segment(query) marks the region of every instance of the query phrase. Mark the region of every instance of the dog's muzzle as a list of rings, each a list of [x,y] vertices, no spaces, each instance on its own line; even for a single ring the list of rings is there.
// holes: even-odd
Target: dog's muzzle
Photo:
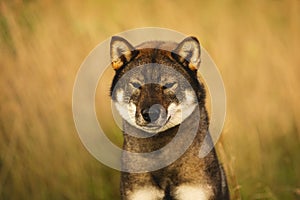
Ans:
[[[142,109],[140,114],[141,114],[142,117],[144,122],[143,125],[151,127],[151,126],[156,127],[164,125],[166,121],[167,114],[166,110],[162,105],[158,104],[153,104],[152,106],[148,107]]]
[[[161,109],[160,106],[156,106],[159,104],[156,104],[150,107],[151,108],[146,108],[141,111],[142,116],[145,121],[149,123],[154,122],[159,118],[161,113]]]

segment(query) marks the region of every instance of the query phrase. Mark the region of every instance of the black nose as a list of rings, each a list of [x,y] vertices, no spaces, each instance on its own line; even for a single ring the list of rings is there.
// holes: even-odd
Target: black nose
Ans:
[[[160,110],[159,106],[152,106],[151,108],[147,108],[142,110],[141,113],[143,117],[144,120],[148,122],[154,122],[159,118],[161,110],[160,112]]]

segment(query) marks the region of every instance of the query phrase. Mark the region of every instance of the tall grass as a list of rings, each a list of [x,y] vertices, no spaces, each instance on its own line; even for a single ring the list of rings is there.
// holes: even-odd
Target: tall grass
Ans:
[[[300,106],[299,102],[300,70],[300,57],[298,56],[300,48],[300,4],[298,0],[282,1],[173,1],[169,0],[163,1],[93,1],[66,1],[0,1],[0,8],[0,128],[0,199],[118,199],[119,173],[99,163],[85,150],[78,137],[73,123],[71,107],[72,89],[76,74],[82,61],[92,48],[105,39],[116,33],[137,27],[156,26],[174,29],[187,34],[197,36],[216,62],[224,79],[228,99],[227,118],[222,137],[217,146],[228,176],[232,197],[236,199],[300,199],[300,193]],[[105,120],[101,123],[108,124],[111,120]]]

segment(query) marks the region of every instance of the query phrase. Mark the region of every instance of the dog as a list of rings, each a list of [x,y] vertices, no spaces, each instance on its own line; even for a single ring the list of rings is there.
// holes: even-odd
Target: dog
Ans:
[[[219,199],[226,200],[230,198],[225,174],[214,149],[204,158],[199,158],[199,151],[205,137],[208,133],[209,119],[205,104],[206,91],[204,85],[197,77],[197,73],[201,60],[201,47],[196,37],[188,37],[178,43],[166,41],[150,41],[134,46],[124,38],[117,36],[113,36],[110,43],[111,65],[115,72],[111,87],[111,96],[113,103],[123,120],[123,135],[124,139],[123,150],[134,153],[145,153],[156,152],[157,157],[145,166],[150,168],[168,160],[172,153],[181,151],[187,138],[195,132],[194,137],[189,145],[179,158],[165,166],[150,171],[132,172],[124,170],[121,174],[121,200],[210,200]],[[145,161],[134,158],[127,154],[123,154],[121,159],[122,167],[128,169],[145,165]],[[171,143],[179,130],[183,136],[168,152],[164,154],[159,150]]]

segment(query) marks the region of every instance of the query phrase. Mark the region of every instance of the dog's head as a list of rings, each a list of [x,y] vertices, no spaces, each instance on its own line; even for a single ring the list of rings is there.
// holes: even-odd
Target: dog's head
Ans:
[[[178,44],[173,42],[146,42],[134,48],[126,39],[114,35],[111,41],[111,52],[112,66],[116,73],[113,80],[111,88],[111,96],[114,103],[122,118],[132,125],[146,132],[155,133],[162,132],[183,122],[194,110],[199,105],[199,101],[203,103],[205,95],[203,85],[198,82],[197,75],[197,70],[200,64],[200,46],[198,40],[193,37],[188,37]]]

